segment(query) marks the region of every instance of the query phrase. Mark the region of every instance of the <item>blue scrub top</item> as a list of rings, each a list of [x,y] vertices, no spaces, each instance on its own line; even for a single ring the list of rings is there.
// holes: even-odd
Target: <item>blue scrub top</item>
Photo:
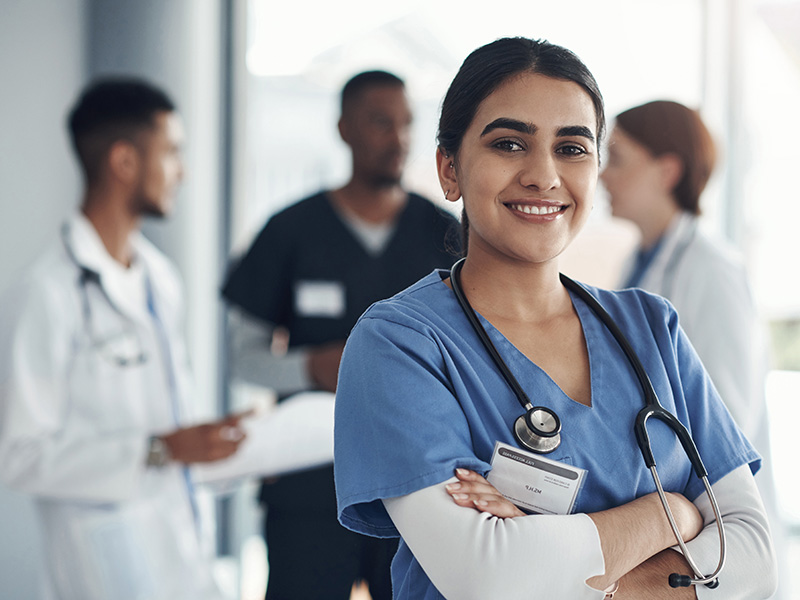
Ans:
[[[360,319],[349,338],[341,364],[335,414],[335,472],[340,521],[354,531],[380,537],[399,536],[380,499],[405,495],[449,479],[457,466],[487,474],[496,440],[516,446],[511,426],[523,410],[467,320],[451,289],[443,281],[450,273],[437,270],[400,294],[372,306]],[[634,419],[644,403],[642,391],[631,365],[611,333],[579,297],[571,295],[587,341],[591,375],[592,407],[571,400],[545,372],[516,349],[494,326],[480,317],[491,339],[533,403],[554,409],[562,421],[561,446],[547,457],[588,470],[574,512],[589,513],[621,505],[656,490],[649,471],[644,464],[633,433]],[[585,286],[607,309],[632,344],[651,380],[662,405],[689,429],[713,484],[740,465],[749,464],[754,474],[760,466],[760,457],[738,429],[710,381],[668,301],[638,289],[613,292]],[[663,423],[653,420],[647,425],[663,488],[693,499],[704,491],[676,437]],[[425,576],[403,543],[393,566],[395,593],[412,571]]]

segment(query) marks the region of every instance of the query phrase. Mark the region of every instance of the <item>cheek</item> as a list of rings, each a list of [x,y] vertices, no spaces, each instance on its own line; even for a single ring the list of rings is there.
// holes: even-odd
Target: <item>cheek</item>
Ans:
[[[598,167],[585,168],[575,172],[569,177],[569,186],[571,194],[576,200],[586,203],[592,203],[596,189],[598,178]]]
[[[605,186],[612,195],[617,196],[626,195],[631,189],[636,187],[635,179],[636,179],[635,169],[620,167],[612,167],[605,172],[602,179]]]

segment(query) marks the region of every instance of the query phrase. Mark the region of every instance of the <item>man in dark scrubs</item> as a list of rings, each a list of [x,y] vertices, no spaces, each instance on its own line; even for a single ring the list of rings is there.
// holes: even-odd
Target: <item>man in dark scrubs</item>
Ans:
[[[272,216],[241,260],[234,264],[222,291],[231,312],[231,367],[234,378],[274,389],[281,399],[298,392],[313,390],[335,391],[339,365],[346,338],[360,315],[375,301],[392,296],[436,268],[449,268],[459,254],[458,221],[423,197],[403,189],[401,179],[410,144],[411,112],[403,81],[385,71],[370,71],[354,76],[342,90],[339,133],[352,152],[352,177],[339,189],[322,191]],[[389,566],[398,542],[360,536],[341,527],[337,520],[332,465],[263,482],[260,498],[266,508],[265,531],[269,560],[268,600],[348,600],[354,581],[366,581],[373,600],[392,600]],[[285,352],[275,352],[279,339],[289,343]]]

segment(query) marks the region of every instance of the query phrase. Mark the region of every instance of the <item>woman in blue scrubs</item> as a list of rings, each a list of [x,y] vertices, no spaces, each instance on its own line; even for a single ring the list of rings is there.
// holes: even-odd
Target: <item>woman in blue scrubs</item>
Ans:
[[[467,255],[461,274],[461,286],[496,348],[534,404],[553,409],[562,419],[561,445],[546,458],[587,471],[571,514],[524,514],[483,478],[491,469],[495,442],[516,445],[511,426],[523,411],[456,301],[447,271],[437,271],[392,298],[372,306],[353,329],[342,361],[336,401],[335,473],[341,523],[356,531],[381,537],[402,537],[392,572],[394,598],[726,598],[765,598],[775,586],[773,553],[766,518],[751,474],[759,468],[759,457],[731,419],[666,301],[638,290],[612,292],[590,288],[632,343],[663,405],[688,427],[702,456],[726,526],[729,557],[718,588],[670,588],[669,573],[692,573],[682,554],[670,548],[676,543],[634,439],[633,421],[643,403],[640,385],[615,339],[586,304],[560,283],[558,257],[582,228],[591,210],[604,128],[603,101],[593,76],[573,53],[547,42],[516,38],[499,40],[476,50],[466,59],[444,99],[439,130],[438,175],[447,200],[463,200]],[[678,526],[701,569],[711,573],[718,560],[718,539],[711,508],[673,434],[654,426],[651,436],[659,472]]]

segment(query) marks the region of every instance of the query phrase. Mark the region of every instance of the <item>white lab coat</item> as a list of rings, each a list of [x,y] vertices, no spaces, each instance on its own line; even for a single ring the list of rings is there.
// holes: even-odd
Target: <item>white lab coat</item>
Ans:
[[[677,310],[681,326],[687,334],[730,412],[748,438],[757,446],[766,415],[764,399],[765,351],[758,317],[744,267],[733,250],[710,238],[701,231],[696,217],[682,212],[675,218],[665,233],[660,247],[640,282],[639,287],[667,298]],[[629,272],[624,274],[623,281],[629,277]]]
[[[159,340],[159,330],[147,308],[146,295],[141,285],[131,293],[88,220],[77,214],[64,232],[73,256],[61,238],[6,297],[2,307],[0,333],[0,476],[6,485],[34,494],[42,526],[49,575],[57,600],[170,600],[185,599],[219,600],[222,596],[212,579],[210,564],[202,552],[183,469],[175,464],[161,469],[145,467],[149,436],[174,430],[178,422],[186,424],[189,374],[180,328],[182,317],[181,287],[177,274],[166,258],[140,235],[135,240],[135,254],[151,283],[156,310],[166,335],[168,354]],[[111,356],[130,356],[142,349],[147,358],[141,365],[118,366]],[[98,274],[100,282],[79,283],[81,271],[76,262]],[[176,394],[172,395],[169,370],[173,370]],[[84,312],[87,299],[90,318]]]
[[[677,310],[680,323],[692,343],[725,404],[741,429],[763,457],[762,470],[755,476],[772,526],[773,539],[778,557],[785,556],[784,527],[780,517],[772,473],[768,423],[765,398],[765,379],[767,367],[766,342],[743,264],[733,249],[701,232],[697,217],[682,212],[673,219],[665,234],[660,247],[640,282],[639,287],[667,298]],[[634,263],[632,258],[620,281],[627,281]],[[780,591],[773,598],[781,598]]]

